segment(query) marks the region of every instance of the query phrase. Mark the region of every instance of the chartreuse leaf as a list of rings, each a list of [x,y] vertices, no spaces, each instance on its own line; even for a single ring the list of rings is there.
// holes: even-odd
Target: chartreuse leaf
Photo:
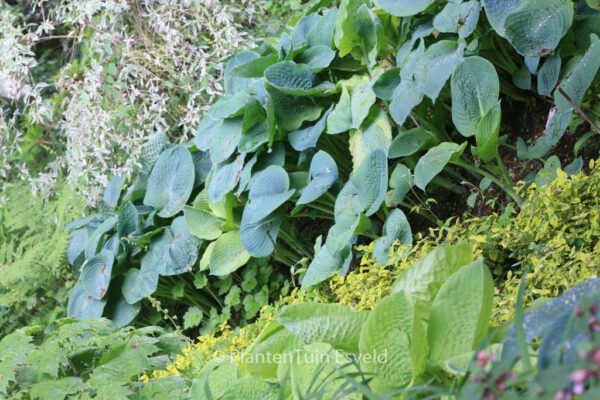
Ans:
[[[302,193],[297,203],[298,205],[307,204],[316,200],[328,190],[338,178],[338,168],[333,158],[327,153],[323,151],[318,151],[313,157],[310,168],[310,174],[311,180],[307,186],[303,188]]]
[[[241,240],[239,231],[232,231],[224,234],[217,239],[211,253],[209,262],[211,275],[224,276],[231,274],[249,261],[250,257]]]
[[[392,287],[392,293],[403,291],[415,299],[415,303],[428,305],[432,302],[439,289],[448,278],[462,267],[469,264],[473,261],[473,246],[467,243],[459,243],[455,245],[444,244],[439,246],[413,265],[400,275]]]
[[[362,43],[363,39],[360,36],[355,21],[355,16],[359,8],[363,5],[368,4],[368,0],[342,0],[336,17],[336,21],[334,37],[335,44],[339,51],[339,57],[342,58],[351,53],[357,45],[358,43]]]
[[[416,186],[424,191],[431,180],[440,173],[451,160],[451,159],[460,157],[466,145],[459,145],[455,143],[448,142],[444,142],[432,148],[423,156],[419,160],[415,168],[414,175],[414,181]]]
[[[68,315],[74,317],[79,320],[86,320],[100,318],[102,315],[106,303],[106,299],[99,300],[95,299],[87,293],[82,284],[78,282],[73,288],[70,293],[67,310]]]
[[[489,161],[498,155],[498,138],[501,120],[501,107],[499,101],[478,123],[476,135],[477,149],[477,155],[484,161]]]
[[[394,209],[388,216],[383,229],[383,236],[374,241],[373,254],[377,262],[381,265],[386,265],[389,261],[389,254],[391,247],[394,243],[405,244],[412,244],[412,231],[409,223],[404,213],[399,209]]]
[[[337,304],[300,303],[287,306],[281,313],[278,320],[285,328],[308,344],[315,343],[327,343],[337,349],[354,353],[358,352],[358,343],[362,327],[368,317],[368,312],[354,311],[343,305]]]
[[[101,300],[105,295],[108,289],[111,277],[114,260],[114,253],[106,249],[99,254],[89,259],[82,265],[80,279],[81,284],[88,295],[97,300]]]
[[[185,221],[190,233],[200,239],[207,240],[215,240],[223,233],[223,221],[214,215],[207,209],[197,209],[193,207],[185,206],[184,213]]]
[[[375,0],[375,3],[381,8],[390,14],[395,16],[402,17],[411,16],[419,13],[427,9],[435,0]]]
[[[258,174],[250,184],[249,201],[244,209],[241,224],[241,239],[249,254],[258,258],[268,256],[273,252],[279,226],[279,222],[272,217],[273,213],[288,200],[296,192],[289,189],[289,177],[287,173],[282,167],[273,165]]]
[[[499,79],[493,65],[485,59],[477,56],[466,58],[456,69],[452,75],[451,83],[452,99],[452,120],[458,130],[462,135],[467,137],[475,135],[480,119],[484,117],[498,102],[499,92]]]
[[[232,384],[226,394],[220,399],[225,400],[236,400],[240,399],[251,400],[279,400],[280,398],[279,385],[265,381],[250,375],[248,375],[239,379]]]
[[[384,149],[380,148],[373,151],[364,159],[360,165],[352,175],[349,181],[357,188],[358,194],[358,200],[361,207],[367,216],[374,214],[379,208],[384,200],[387,189],[388,174],[387,155]]]
[[[219,399],[227,392],[232,384],[237,378],[237,366],[233,359],[228,357],[218,357],[210,361],[200,370],[197,377],[193,380],[190,394],[193,400],[202,400]]]
[[[430,357],[431,362],[442,367],[449,359],[464,353],[475,350],[487,334],[493,304],[494,286],[491,274],[481,259],[461,268],[461,269],[449,277],[440,288],[435,297],[431,307],[427,336],[429,341]]]
[[[181,211],[185,205],[192,191],[194,184],[195,172],[192,157],[188,150],[181,146],[175,146],[166,150],[160,155],[153,168],[148,181],[148,185],[144,200],[144,204],[153,207],[158,210],[158,216],[165,218],[172,217]]]
[[[369,316],[362,330],[359,343],[360,353],[364,355],[369,353],[370,357],[361,357],[361,367],[363,371],[373,373],[374,377],[370,383],[371,388],[377,393],[384,393],[406,387],[417,380],[423,371],[427,358],[427,347],[426,332],[421,320],[421,316],[417,314],[414,302],[406,292],[400,291],[381,300]]]

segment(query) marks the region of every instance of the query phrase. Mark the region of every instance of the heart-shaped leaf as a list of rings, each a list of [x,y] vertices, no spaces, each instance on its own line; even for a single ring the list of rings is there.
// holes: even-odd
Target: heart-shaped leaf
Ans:
[[[332,157],[327,153],[323,151],[318,151],[313,157],[310,168],[310,174],[311,180],[307,186],[303,190],[300,198],[297,203],[298,205],[307,204],[316,200],[331,187],[338,177],[338,169],[336,164]]]
[[[389,147],[388,158],[397,158],[409,156],[417,152],[427,143],[433,140],[433,135],[424,128],[418,127],[419,128],[414,128],[407,131],[400,131],[394,139]]]
[[[462,60],[464,48],[464,44],[460,44],[454,41],[448,40],[442,40],[430,46],[420,60],[419,67],[415,72],[415,80],[419,82],[422,93],[427,96],[435,102],[440,92],[449,78]]]
[[[417,187],[424,191],[431,180],[441,172],[453,157],[459,157],[466,145],[461,146],[455,143],[445,142],[435,147],[431,148],[424,156],[420,158],[414,172],[414,181]]]
[[[98,300],[89,295],[80,283],[77,283],[70,292],[67,310],[68,315],[79,320],[86,320],[101,318],[106,303],[106,299]]]
[[[240,179],[242,170],[244,165],[244,154],[239,154],[232,162],[216,166],[213,170],[213,174],[208,185],[208,197],[211,202],[218,202],[222,200],[225,195],[233,191]]]
[[[387,187],[388,178],[387,155],[386,151],[380,148],[375,150],[366,158],[352,175],[350,180],[358,190],[358,198],[361,207],[367,216],[374,214],[378,210],[385,198]]]
[[[311,126],[289,133],[288,138],[291,145],[296,151],[303,151],[316,146],[318,140],[325,129],[328,117],[330,114],[333,106],[326,111],[318,122]]]
[[[99,254],[89,259],[82,265],[81,272],[80,281],[87,294],[97,300],[101,300],[106,295],[110,282],[114,260],[114,253],[110,251],[104,251]]]
[[[153,256],[152,253],[147,253],[142,260],[141,269],[133,268],[128,270],[121,288],[121,292],[123,296],[129,304],[135,304],[154,293],[156,291],[159,277],[159,274],[154,269],[152,261],[150,260]]]
[[[249,261],[250,257],[241,240],[239,231],[232,231],[224,234],[217,239],[211,252],[209,264],[211,274],[219,276],[227,276],[238,269]]]
[[[148,261],[151,261],[153,265],[152,269],[162,275],[176,275],[191,271],[192,268],[198,257],[198,251],[201,241],[192,235],[188,229],[184,217],[179,217],[174,219],[170,227],[166,228],[161,235],[150,244],[150,252],[152,255]]]

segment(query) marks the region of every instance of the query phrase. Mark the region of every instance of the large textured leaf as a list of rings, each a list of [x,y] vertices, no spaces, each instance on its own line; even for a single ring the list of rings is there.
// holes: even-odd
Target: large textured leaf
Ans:
[[[192,157],[188,150],[181,146],[174,146],[161,154],[154,166],[148,180],[148,187],[144,199],[144,204],[153,207],[158,210],[159,217],[168,218],[174,216],[182,210],[190,195],[194,185],[195,172]]]
[[[538,72],[537,79],[537,86],[538,94],[545,96],[550,96],[558,83],[561,67],[561,60],[560,55],[556,54],[547,58],[544,63],[541,67]]]
[[[141,302],[129,304],[123,296],[118,296],[118,298],[114,304],[108,316],[111,320],[114,327],[119,328],[129,325],[137,316],[141,309]]]
[[[420,104],[423,99],[423,94],[419,84],[412,80],[403,78],[401,82],[394,91],[392,96],[392,100],[390,104],[390,113],[395,122],[399,125],[403,125],[413,108]]]
[[[426,304],[430,304],[441,286],[448,278],[462,267],[473,262],[473,250],[472,245],[465,243],[460,243],[455,245],[444,244],[437,247],[399,276],[398,280],[393,284],[392,293],[403,291],[413,297],[417,303]]]
[[[241,240],[239,231],[231,231],[220,236],[215,243],[211,253],[209,262],[211,275],[225,276],[230,274],[247,263],[250,258],[250,254],[246,250]]]
[[[336,53],[329,46],[323,45],[316,45],[305,50],[302,54],[298,56],[297,61],[303,64],[305,64],[314,71],[318,72],[328,67],[331,63],[335,57]]]
[[[499,101],[478,123],[476,135],[477,149],[477,155],[484,161],[489,161],[495,157],[498,153],[498,138],[501,120],[501,107]]]
[[[191,271],[192,267],[197,260],[199,248],[201,241],[191,234],[187,227],[186,222],[184,217],[179,217],[174,220],[169,228],[165,229],[161,236],[156,239],[151,243],[150,248],[151,257],[148,261],[152,263],[154,271],[167,276],[180,274]]]
[[[449,40],[442,40],[430,46],[420,60],[419,67],[415,72],[415,79],[420,85],[421,91],[430,98],[435,101],[447,81],[462,60],[464,45],[459,45],[457,42]]]
[[[453,357],[475,350],[487,334],[493,304],[494,288],[492,276],[482,260],[478,260],[464,267],[447,279],[440,288],[432,304],[428,328],[428,335],[431,362],[440,366]]]
[[[94,256],[99,250],[102,244],[102,239],[105,238],[106,234],[114,228],[118,221],[118,216],[112,216],[103,221],[94,229],[87,242],[85,250],[85,258],[88,259]]]
[[[375,3],[381,8],[390,14],[396,16],[400,17],[411,16],[419,13],[427,9],[435,0],[375,0]]]
[[[352,125],[353,129],[359,129],[366,117],[367,117],[372,106],[376,102],[376,97],[369,83],[365,83],[354,88],[352,92],[351,99]]]
[[[289,133],[288,138],[291,145],[296,151],[303,151],[310,148],[316,147],[317,142],[324,130],[326,126],[328,118],[333,108],[332,105],[323,115],[317,123],[308,127]]]
[[[87,260],[82,266],[80,280],[82,286],[88,295],[97,300],[101,300],[105,295],[108,289],[111,277],[114,260],[114,253],[110,251],[104,251],[99,254]]]
[[[328,10],[323,13],[323,17],[312,28],[308,34],[308,42],[310,46],[316,46],[323,45],[328,47],[332,46],[337,14],[338,10],[335,7]]]
[[[241,224],[241,240],[250,254],[255,257],[265,257],[273,252],[279,223],[270,216],[294,194],[295,190],[289,190],[289,178],[286,171],[281,167],[273,165],[258,174],[250,185],[249,200],[244,209]]]
[[[461,146],[455,143],[445,142],[432,148],[423,156],[419,160],[414,172],[414,181],[416,186],[423,190],[425,190],[430,181],[441,172],[452,158],[460,155],[464,149],[464,146]]]
[[[497,33],[501,36],[505,37],[505,21],[507,16],[518,9],[519,7],[525,0],[482,0],[482,3],[485,9],[489,22]]]
[[[452,75],[451,83],[452,97],[452,120],[458,130],[462,135],[467,137],[475,135],[478,123],[497,103],[499,94],[499,79],[493,65],[489,61],[477,56],[465,58],[463,63],[459,65]]]
[[[358,190],[358,198],[360,206],[367,216],[374,214],[378,210],[385,198],[387,187],[388,176],[387,155],[386,151],[380,148],[375,150],[368,156],[364,160],[352,175],[350,180]]]
[[[242,169],[244,165],[244,155],[242,154],[236,157],[232,162],[226,164],[222,164],[213,169],[213,174],[208,185],[208,197],[211,202],[219,202],[224,196],[235,188],[240,179]]]
[[[411,172],[405,165],[398,163],[391,175],[389,182],[389,186],[392,190],[386,195],[386,203],[389,208],[391,208],[401,203],[406,195],[414,185],[413,177]]]
[[[276,384],[267,382],[253,376],[247,375],[234,382],[226,394],[220,399],[225,400],[236,400],[240,399],[249,400],[279,400],[279,386]]]
[[[361,366],[364,371],[376,374],[370,385],[376,392],[381,393],[406,387],[417,379],[422,372],[427,358],[427,350],[426,333],[416,312],[415,306],[410,296],[402,291],[385,298],[379,302],[368,318],[360,337],[359,347],[361,354],[370,354],[375,356],[361,359]]]
[[[224,119],[221,123],[214,131],[217,134],[209,149],[210,158],[214,164],[219,164],[224,162],[233,155],[241,139],[243,124],[243,117],[240,117],[232,119]]]
[[[370,117],[368,125],[363,124],[363,128],[352,132],[349,141],[350,151],[353,157],[353,163],[354,169],[357,169],[368,156],[376,149],[383,149],[387,152],[392,140],[392,128],[387,115],[383,110],[380,110],[374,119]]]
[[[336,273],[343,271],[345,262],[346,264],[351,256],[351,245],[347,240],[345,249],[341,250],[337,248],[336,243],[328,246],[329,242],[322,246],[320,236],[315,244],[315,257],[311,262],[306,273],[303,277],[301,281],[302,286],[307,287],[321,283]],[[355,232],[350,228],[345,231],[351,235]],[[344,242],[338,238],[337,242]],[[355,218],[358,222],[358,217]],[[348,218],[352,216],[345,216]]]
[[[119,239],[127,238],[131,234],[138,232],[140,229],[140,223],[137,209],[131,202],[127,202],[119,211],[117,225],[117,230]]]
[[[310,168],[310,174],[311,180],[307,186],[303,188],[302,193],[297,203],[298,204],[307,204],[317,199],[331,187],[338,177],[338,169],[336,164],[332,157],[327,153],[323,151],[318,151],[313,157]]]
[[[132,268],[128,270],[121,288],[121,293],[128,303],[133,305],[145,298],[149,296],[156,291],[158,282],[159,274],[153,270],[150,258],[153,257],[152,253],[147,253],[142,260],[141,270],[136,268]]]
[[[107,299],[97,300],[88,294],[81,284],[77,283],[70,292],[67,310],[68,315],[74,317],[79,320],[84,320],[100,318],[102,315]]]
[[[352,120],[351,99],[349,90],[346,86],[342,86],[342,93],[340,97],[340,101],[336,104],[327,119],[327,134],[336,134],[345,132],[351,129],[353,125]]]
[[[394,209],[388,216],[383,229],[383,236],[379,238],[374,242],[373,253],[374,257],[380,265],[386,265],[389,261],[389,254],[391,247],[394,243],[403,244],[412,244],[412,231],[409,223],[404,213],[399,209]]]
[[[111,210],[115,209],[118,203],[125,180],[125,178],[117,175],[110,180],[103,197],[102,204],[105,207]]]
[[[205,209],[197,209],[192,207],[186,206],[184,210],[184,215],[187,226],[190,232],[199,239],[208,240],[215,240],[223,233],[223,221]]]
[[[206,364],[200,371],[197,376],[193,381],[190,393],[192,400],[208,400],[221,398],[229,389],[232,383],[237,377],[237,366],[233,359],[228,357],[217,357]]]
[[[474,31],[479,20],[480,8],[479,2],[475,0],[471,0],[463,3],[459,2],[448,2],[442,11],[435,16],[434,21],[434,26],[437,31],[447,33],[458,33],[460,38],[465,38],[471,35]]]
[[[392,101],[393,92],[398,85],[399,85],[401,81],[400,74],[400,68],[392,68],[379,76],[377,80],[373,84],[373,90],[377,97],[383,100],[388,101]]]
[[[421,149],[425,144],[433,139],[433,135],[424,128],[418,127],[419,128],[414,128],[407,131],[400,131],[394,139],[389,147],[388,158],[398,158],[412,155]]]
[[[337,349],[356,353],[358,349],[358,343],[362,327],[370,313],[354,311],[345,306],[336,304],[301,303],[288,306],[280,313],[279,321],[286,329],[302,339],[308,344],[313,343],[327,343]]]
[[[285,61],[273,65],[265,71],[265,77],[268,83],[279,91],[285,94],[295,96],[314,96],[327,93],[329,91],[333,91],[334,86],[325,84],[318,84],[317,77],[310,67],[304,64],[299,64],[289,61]]]
[[[338,195],[336,201],[334,209],[334,215],[336,220],[339,220],[343,215],[347,215],[358,216],[362,211],[359,195],[359,191],[356,185],[349,180],[344,186]]]
[[[287,95],[275,89],[273,89],[268,92],[270,100],[269,101],[273,106],[274,117],[281,128],[287,131],[294,131],[299,129],[305,121],[314,121],[319,119],[322,113],[322,108],[313,101],[313,99],[306,97],[296,97]],[[271,127],[271,122],[268,126]],[[271,132],[268,136],[271,137]]]

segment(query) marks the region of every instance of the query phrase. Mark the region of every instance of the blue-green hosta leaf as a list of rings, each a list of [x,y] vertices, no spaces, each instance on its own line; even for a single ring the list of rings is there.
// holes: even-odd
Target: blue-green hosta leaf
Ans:
[[[289,61],[283,61],[269,67],[265,72],[265,78],[272,87],[284,94],[294,96],[326,96],[335,94],[336,90],[336,86],[328,82],[319,83],[317,77],[310,67],[304,64],[299,64]]]
[[[488,20],[496,32],[501,36],[505,37],[505,20],[508,15],[516,11],[525,0],[482,0],[482,4],[485,9]]]
[[[409,223],[404,213],[399,209],[394,209],[388,216],[383,229],[383,236],[377,239],[375,242],[373,250],[373,254],[377,262],[381,265],[386,265],[389,261],[389,255],[391,247],[394,243],[399,242],[399,244],[412,244],[412,231]]]
[[[205,152],[209,150],[218,137],[218,133],[221,129],[224,120],[220,119],[215,119],[208,115],[206,115],[200,122],[195,132],[194,143],[199,150]]]
[[[206,152],[198,151],[191,154],[194,163],[195,171],[195,179],[194,188],[198,187],[206,182],[206,180],[210,173],[212,169],[212,162],[210,158],[210,154]]]
[[[88,259],[92,258],[99,250],[101,243],[102,238],[109,232],[114,228],[118,221],[118,216],[112,216],[105,220],[95,228],[88,239],[87,244],[85,251],[85,258]]]
[[[104,251],[99,254],[89,259],[82,265],[80,279],[81,285],[89,296],[97,300],[101,300],[106,295],[110,282],[115,255],[110,251]]]
[[[253,80],[234,74],[235,69],[240,66],[248,63],[260,57],[258,53],[249,51],[245,51],[238,53],[231,58],[225,67],[224,76],[225,93],[229,94],[233,94],[239,91],[247,90]],[[262,73],[257,76],[261,77]]]
[[[141,309],[141,302],[129,304],[123,296],[119,296],[111,311],[112,311],[109,317],[111,319],[113,327],[120,328],[128,325],[136,318],[139,313]]]
[[[403,17],[415,15],[427,9],[435,0],[375,0],[375,3],[382,9],[392,15],[400,17]]]
[[[421,91],[435,102],[440,92],[448,80],[463,58],[464,44],[459,44],[458,42],[449,40],[442,40],[430,46],[420,60],[419,67],[415,72],[415,81],[419,82]]]
[[[393,140],[389,147],[388,156],[390,158],[397,158],[409,156],[415,153],[425,146],[425,144],[432,141],[434,137],[431,133],[422,127],[414,128],[407,131],[400,131],[396,137]]]
[[[156,291],[159,277],[159,273],[155,271],[153,260],[154,255],[152,253],[148,253],[142,258],[141,269],[133,268],[129,269],[126,274],[121,289],[121,293],[128,303],[134,305],[152,294]]]
[[[380,75],[377,79],[373,84],[372,88],[377,97],[385,101],[391,101],[395,88],[399,85],[401,81],[400,72],[400,68],[393,68]]]
[[[481,259],[462,268],[445,281],[437,293],[432,304],[428,327],[428,336],[431,362],[442,367],[450,359],[464,353],[475,350],[487,334],[493,304],[494,290],[494,284],[491,274]]]
[[[244,153],[252,153],[257,151],[261,146],[269,141],[269,128],[267,123],[268,122],[264,121],[256,125],[247,131],[243,133],[238,144],[238,148],[239,152]]]
[[[518,9],[508,15],[504,23],[505,36],[520,54],[532,57],[548,55],[555,49],[572,24],[574,15],[573,5],[570,0],[525,0]]]
[[[80,283],[77,283],[70,292],[67,310],[68,315],[79,320],[83,320],[96,319],[101,317],[106,303],[106,299],[97,300],[90,296]]]
[[[295,190],[289,190],[289,177],[284,169],[279,166],[270,166],[258,174],[254,180],[250,183],[249,200],[244,209],[241,224],[241,239],[249,253],[256,258],[268,256],[274,249],[274,243],[279,226],[279,222],[273,219],[272,214],[294,194]]]
[[[433,25],[438,32],[445,33],[457,33],[459,23],[460,13],[460,3],[456,2],[449,1],[441,11],[434,17],[433,21]]]
[[[215,216],[207,210],[199,210],[192,207],[186,206],[184,212],[185,220],[188,228],[193,235],[200,239],[207,240],[215,240],[223,233],[223,221]]]
[[[218,276],[227,276],[238,269],[249,261],[250,255],[246,250],[241,240],[239,231],[232,231],[224,234],[217,239],[211,252],[209,264],[211,274]]]
[[[176,275],[191,271],[192,268],[198,257],[198,251],[201,241],[191,234],[187,227],[186,222],[184,217],[179,217],[172,221],[171,226],[164,231],[159,238],[153,241],[150,246],[150,252],[152,252],[155,271],[164,276]]]
[[[387,188],[388,174],[387,157],[387,153],[385,149],[380,148],[371,152],[364,160],[352,175],[350,180],[358,190],[358,198],[360,206],[367,216],[374,214],[379,208],[384,201]]]
[[[561,59],[558,54],[554,54],[546,59],[538,72],[537,79],[537,86],[538,94],[545,96],[550,96],[558,83],[561,67]]]
[[[328,118],[334,106],[331,106],[323,115],[319,121],[313,125],[290,133],[288,135],[288,139],[292,147],[297,151],[303,151],[316,146],[317,142],[324,130],[325,130]]]
[[[277,54],[268,54],[268,55],[257,57],[244,63],[237,65],[231,69],[231,75],[235,78],[249,82],[251,82],[258,78],[262,78],[266,69],[270,66],[276,63],[278,59]],[[244,90],[244,87],[239,89]]]
[[[159,132],[149,137],[143,147],[140,156],[140,161],[145,168],[151,169],[156,161],[160,155],[170,144],[170,142],[167,136],[164,132]]]
[[[231,95],[221,97],[210,109],[207,113],[207,115],[216,120],[221,120],[236,117],[242,115],[245,109],[247,104],[251,99],[251,95],[246,91],[239,91]]]
[[[174,216],[182,210],[186,203],[193,189],[195,175],[192,157],[188,150],[181,146],[174,146],[163,152],[155,164],[148,180],[148,187],[144,199],[144,204],[153,207],[158,210],[158,215],[163,218],[168,218]]]
[[[477,155],[484,161],[489,161],[498,155],[498,140],[501,118],[501,107],[499,101],[480,121],[477,128],[476,138],[477,146]]]
[[[128,237],[131,234],[137,233],[140,229],[140,224],[139,217],[137,209],[131,202],[127,202],[121,209],[118,215],[117,228],[118,238],[121,240]]]
[[[392,129],[386,113],[381,109],[374,119],[370,118],[370,124],[358,130],[352,132],[349,141],[350,152],[352,155],[354,169],[357,169],[360,165],[369,155],[373,151],[377,149],[383,149],[387,152],[392,140]]]
[[[421,88],[419,84],[412,80],[407,79],[403,79],[393,93],[389,109],[392,117],[398,125],[403,125],[413,108],[420,104],[423,99],[423,93],[421,92]]]
[[[299,129],[305,121],[314,121],[320,118],[323,108],[315,103],[310,97],[297,97],[286,95],[275,89],[267,91],[272,104],[274,115],[274,120],[268,124],[270,130],[273,125],[273,133],[269,132],[269,139],[274,138],[276,129],[275,124],[275,119],[279,127],[286,131],[294,131]],[[267,113],[269,116],[269,109]]]
[[[348,131],[348,130],[352,129],[352,118],[351,99],[349,89],[343,85],[340,100],[334,107],[327,119],[327,134],[336,134]]]
[[[523,90],[530,90],[531,88],[532,79],[531,74],[528,69],[526,65],[522,65],[521,67],[512,74],[513,82],[515,86]]]
[[[430,21],[417,27],[412,34],[411,39],[405,42],[399,50],[396,56],[396,63],[398,67],[402,67],[405,63],[408,57],[411,53],[416,42],[420,41],[424,49],[424,44],[422,40],[420,40],[434,33],[435,29]],[[410,72],[413,73],[414,71]]]
[[[358,216],[363,210],[360,202],[359,191],[356,185],[350,181],[348,181],[337,196],[334,209],[334,215],[336,220],[339,220],[342,216],[347,214],[358,217]]]
[[[208,197],[211,202],[220,202],[228,193],[232,192],[239,182],[244,164],[245,154],[239,154],[232,162],[220,165],[213,169],[213,174],[208,185]]]
[[[246,134],[246,133],[259,124],[265,123],[266,119],[266,111],[261,102],[256,98],[252,98],[248,103],[245,109],[244,115],[242,123],[242,135]]]
[[[297,204],[307,204],[316,200],[331,187],[338,177],[338,168],[333,158],[327,153],[323,151],[318,151],[313,157],[310,168],[310,174],[311,180],[307,186],[303,190]]]
[[[370,383],[371,388],[379,393],[384,393],[392,390],[401,389],[416,381],[423,371],[427,358],[427,343],[425,329],[421,321],[421,316],[417,314],[415,305],[411,297],[406,292],[401,291],[381,300],[371,313],[365,324],[360,337],[359,347],[361,354],[386,354],[386,357],[373,357],[361,359],[361,368],[366,372],[376,375]]]
[[[240,177],[240,181],[238,186],[238,190],[236,191],[235,196],[239,199],[242,193],[245,192],[250,181],[252,176],[252,170],[258,159],[258,153],[255,153],[251,159],[245,164],[241,172]]]
[[[278,55],[278,60],[287,60],[293,57],[292,47],[293,47],[292,43],[292,39],[287,33],[283,32],[280,36],[279,42]]]
[[[300,49],[308,44],[310,32],[319,24],[323,17],[316,13],[312,13],[304,16],[296,23],[291,33],[293,46],[296,50]]]
[[[426,49],[425,48],[425,41],[421,39],[418,47],[409,53],[396,65],[401,68],[400,73],[402,80],[413,80],[414,76],[421,64],[421,61],[424,57]]]
[[[351,257],[351,246],[349,243],[345,251],[339,252],[332,252],[327,245],[321,246],[320,236],[315,245],[315,255],[301,281],[302,286],[309,287],[320,283],[326,280],[333,275],[343,270],[344,263],[348,257]]]
[[[332,254],[338,254],[341,256],[345,255],[347,249],[355,237],[355,232],[357,229],[361,220],[358,216],[347,213],[337,218],[334,225],[329,229],[325,245]]]
[[[462,267],[473,262],[473,246],[467,243],[459,243],[455,245],[444,244],[437,247],[401,274],[392,287],[392,293],[403,291],[412,297],[416,303],[428,306],[431,304],[439,289],[448,278]]]
[[[112,178],[109,183],[105,191],[102,202],[103,206],[110,210],[114,210],[116,208],[122,191],[123,185],[125,182],[125,177],[119,176],[117,175]]]
[[[219,164],[227,160],[235,151],[241,139],[243,118],[239,117],[237,118],[223,120],[221,124],[216,129],[215,127],[216,137],[209,149],[210,157],[214,165]]]
[[[543,157],[551,150],[553,146],[557,144],[566,131],[572,118],[572,113],[570,109],[566,110],[558,110],[553,107],[550,111],[544,132],[544,136],[537,139],[534,145],[528,146],[522,138],[519,138],[517,143],[518,157],[522,159],[538,159]]]
[[[478,23],[480,11],[480,6],[479,2],[475,0],[471,0],[463,3],[455,2],[448,2],[442,11],[436,15],[433,22],[434,26],[439,32],[450,33],[458,33],[460,38],[465,38],[471,35],[474,31]]]
[[[453,158],[460,157],[465,148],[465,144],[461,145],[456,144],[456,143],[444,142],[432,148],[423,156],[419,160],[414,171],[414,179],[415,185],[424,191],[433,178],[438,175]]]
[[[66,253],[66,257],[69,264],[78,270],[85,258],[84,254],[86,247],[88,239],[88,231],[86,227],[74,230],[70,233],[69,242]]]
[[[311,30],[308,35],[308,44],[312,47],[322,45],[329,47],[332,45],[338,9],[334,7],[324,12],[323,16]]]
[[[351,99],[352,125],[353,129],[359,129],[369,114],[371,108],[376,100],[376,96],[370,84],[368,82],[355,87],[352,92]]]
[[[361,5],[354,16],[356,29],[360,41],[358,42],[359,46],[358,54],[361,54],[360,60],[364,64],[371,68],[376,65],[376,58],[378,53],[379,41],[379,37],[381,33],[381,27],[379,19],[376,14],[372,12],[366,4]],[[356,55],[356,47],[353,55],[355,59],[360,59]]]
[[[452,75],[451,83],[452,99],[452,120],[458,130],[463,136],[467,137],[475,135],[478,123],[498,102],[499,90],[499,79],[493,65],[487,60],[477,56],[466,58],[456,69]]]
[[[312,69],[313,71],[318,72],[328,67],[331,63],[335,57],[336,53],[329,46],[321,45],[317,45],[309,48],[299,55],[296,60],[300,63],[306,65]]]
[[[413,177],[411,171],[405,165],[398,163],[392,173],[389,182],[389,187],[394,190],[389,191],[386,197],[386,205],[390,208],[394,207],[401,203],[405,197],[414,185]]]
[[[327,343],[337,349],[354,353],[358,352],[358,343],[362,327],[368,317],[369,312],[357,312],[343,305],[337,304],[302,303],[286,306],[277,319],[285,328],[308,344],[317,343]]]

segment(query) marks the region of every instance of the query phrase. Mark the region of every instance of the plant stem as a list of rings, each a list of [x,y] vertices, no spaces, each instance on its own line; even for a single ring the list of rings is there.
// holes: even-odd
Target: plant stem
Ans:
[[[456,161],[451,161],[451,163],[464,168],[468,170],[476,173],[489,179],[503,190],[504,190],[509,197],[518,205],[521,205],[522,201],[518,196],[514,190],[512,186],[505,183],[500,179],[492,174],[479,168],[467,163],[458,160]]]

